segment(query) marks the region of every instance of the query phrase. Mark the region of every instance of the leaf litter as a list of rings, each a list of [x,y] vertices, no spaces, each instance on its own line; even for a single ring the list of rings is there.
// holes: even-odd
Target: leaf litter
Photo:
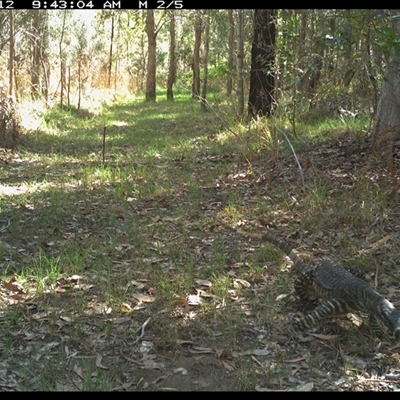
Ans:
[[[50,283],[44,282],[45,290],[39,291],[35,279],[27,277],[21,282],[15,274],[2,279],[0,286],[1,324],[0,390],[42,390],[37,378],[39,373],[55,376],[53,389],[70,391],[97,388],[113,390],[232,390],[249,389],[259,391],[361,390],[394,391],[400,388],[399,347],[380,331],[371,331],[363,318],[360,327],[338,318],[318,328],[317,332],[294,337],[287,328],[294,316],[305,310],[295,302],[283,302],[291,284],[287,259],[265,252],[263,244],[246,241],[220,229],[217,222],[225,213],[233,195],[240,198],[236,207],[244,228],[272,228],[290,242],[302,255],[316,257],[329,255],[341,261],[366,256],[369,271],[387,277],[400,253],[392,238],[400,221],[395,208],[385,214],[375,205],[357,204],[357,195],[368,201],[366,193],[357,193],[357,171],[362,171],[372,186],[386,193],[398,190],[398,176],[391,176],[392,186],[387,187],[388,177],[377,173],[386,169],[379,159],[365,163],[365,152],[355,147],[353,141],[342,140],[319,144],[302,156],[312,161],[304,171],[308,189],[304,195],[292,157],[283,156],[267,164],[263,158],[252,160],[251,167],[237,154],[208,155],[203,149],[188,164],[182,160],[161,165],[162,179],[177,180],[168,194],[139,198],[127,191],[125,201],[114,197],[111,189],[99,181],[94,183],[91,198],[77,190],[73,209],[59,210],[63,226],[48,226],[17,238],[8,231],[9,216],[3,217],[2,244],[2,267],[17,271],[19,263],[29,263],[40,250],[51,256],[59,256],[65,244],[93,241],[102,245],[83,251],[87,265],[77,273],[66,266],[60,277]],[[28,203],[18,208],[21,229],[42,217],[39,204]],[[178,164],[202,183],[196,198],[187,182],[179,181],[174,170]],[[108,226],[109,216],[139,225],[136,243],[130,243],[129,224]],[[399,306],[400,290],[388,280],[380,288]],[[339,207],[341,189],[349,192],[349,202]],[[194,271],[187,281],[172,280],[187,270]],[[109,269],[96,271],[96,262],[110,260]],[[116,282],[113,295],[104,296],[111,282]],[[222,255],[223,270],[212,269]],[[210,169],[217,173],[212,182],[207,183]],[[20,174],[24,161],[19,158],[16,173]],[[217,174],[220,163],[229,172]],[[174,281],[170,293],[162,286]],[[27,162],[27,172],[35,165]],[[13,168],[6,173],[12,178]],[[163,277],[155,283],[158,273]],[[247,382],[257,382],[251,388]]]

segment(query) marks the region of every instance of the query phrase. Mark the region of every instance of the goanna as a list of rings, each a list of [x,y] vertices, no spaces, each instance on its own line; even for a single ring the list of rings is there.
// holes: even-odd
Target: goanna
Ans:
[[[390,302],[372,288],[366,281],[367,276],[364,272],[356,268],[344,267],[329,259],[323,259],[317,262],[315,266],[310,266],[305,263],[297,256],[289,245],[269,235],[252,233],[234,229],[239,234],[271,243],[284,252],[294,263],[295,272],[299,275],[295,283],[296,292],[303,300],[313,295],[325,300],[310,313],[294,322],[294,328],[301,331],[309,329],[320,321],[330,316],[356,311],[360,311],[370,314],[382,325],[386,326],[396,339],[400,339],[400,311]]]

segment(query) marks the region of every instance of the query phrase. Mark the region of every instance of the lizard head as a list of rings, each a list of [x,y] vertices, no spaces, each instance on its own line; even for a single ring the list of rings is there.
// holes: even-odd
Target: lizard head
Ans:
[[[388,329],[393,335],[396,339],[400,339],[400,312],[392,303],[385,299],[384,298],[380,308],[380,314],[377,318],[378,322],[380,322],[388,328]]]
[[[393,305],[393,308],[389,314],[389,318],[392,324],[392,332],[395,339],[400,339],[400,311],[396,308]]]
[[[393,332],[393,336],[394,334],[395,339],[400,339],[400,326],[399,326],[395,327],[395,328]]]

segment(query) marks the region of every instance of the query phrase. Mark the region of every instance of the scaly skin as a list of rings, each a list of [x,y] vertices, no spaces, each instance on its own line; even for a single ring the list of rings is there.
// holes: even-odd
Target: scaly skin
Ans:
[[[314,267],[308,266],[297,256],[289,245],[269,235],[250,233],[240,230],[234,230],[239,234],[271,243],[280,249],[293,261],[295,270],[299,275],[294,287],[301,298],[307,298],[313,293],[325,301],[310,313],[294,322],[294,327],[299,330],[306,330],[327,317],[353,311],[361,311],[370,314],[380,323],[387,327],[396,339],[400,339],[400,311],[391,303],[376,291],[366,282],[369,278],[363,271],[357,268],[343,267],[334,261],[327,259],[320,260]]]

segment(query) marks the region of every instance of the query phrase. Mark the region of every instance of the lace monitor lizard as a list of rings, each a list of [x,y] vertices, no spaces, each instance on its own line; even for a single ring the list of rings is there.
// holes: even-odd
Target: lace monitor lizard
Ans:
[[[325,300],[310,313],[294,322],[294,329],[302,331],[307,330],[320,321],[330,316],[356,311],[366,312],[372,316],[382,325],[386,326],[396,339],[400,339],[400,312],[394,305],[373,289],[367,281],[367,275],[358,268],[344,267],[329,259],[323,259],[311,267],[302,261],[288,244],[275,238],[265,234],[250,233],[229,227],[239,234],[271,243],[284,252],[293,262],[296,273],[299,275],[295,283],[295,291],[303,299],[309,298],[313,294]]]

